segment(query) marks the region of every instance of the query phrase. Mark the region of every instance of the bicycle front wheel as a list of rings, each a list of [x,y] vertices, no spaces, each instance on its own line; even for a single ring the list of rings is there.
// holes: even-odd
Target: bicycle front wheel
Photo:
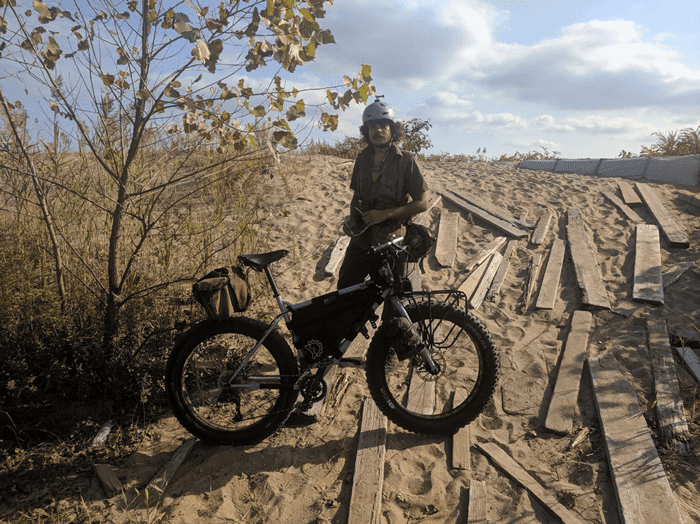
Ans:
[[[426,301],[407,306],[406,310],[437,368],[431,371],[421,355],[399,360],[392,348],[392,341],[386,325],[382,325],[375,334],[367,353],[366,374],[371,395],[382,412],[396,424],[410,431],[431,435],[451,435],[475,419],[492,398],[498,379],[499,365],[493,341],[483,324],[468,311],[443,303]]]
[[[174,348],[166,364],[165,383],[169,401],[175,415],[182,425],[198,438],[226,445],[245,445],[257,443],[270,435],[283,424],[293,408],[298,392],[292,388],[299,375],[297,362],[289,346],[278,332],[272,331],[254,353],[250,351],[263,336],[269,325],[246,317],[234,317],[224,321],[208,322],[196,327],[184,335]]]

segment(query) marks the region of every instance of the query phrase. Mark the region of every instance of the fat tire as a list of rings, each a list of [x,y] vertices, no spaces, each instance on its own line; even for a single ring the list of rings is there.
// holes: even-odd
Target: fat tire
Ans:
[[[409,410],[408,393],[408,378],[402,388],[389,386],[387,375],[402,375],[402,370],[411,366],[412,373],[417,373],[420,356],[400,361],[393,351],[387,325],[383,324],[376,332],[367,351],[366,376],[371,396],[381,411],[392,421],[399,426],[410,431],[427,435],[452,435],[476,418],[491,400],[497,384],[499,372],[499,364],[494,343],[486,328],[473,314],[460,308],[440,302],[423,301],[407,306],[406,310],[417,328],[420,324],[419,319],[432,319],[436,324],[438,319],[462,329],[464,339],[458,339],[474,355],[471,360],[476,368],[471,374],[469,382],[473,384],[464,401],[459,405],[450,407],[448,403],[455,390],[466,385],[455,369],[461,353],[453,346],[446,349],[430,343],[429,337],[422,333],[423,341],[431,354],[442,367],[437,376],[423,375],[434,382],[433,391],[437,391],[432,413],[425,413]],[[398,385],[402,380],[394,380]],[[465,373],[470,370],[462,368]]]
[[[178,420],[190,433],[201,439],[224,445],[248,445],[260,442],[275,432],[285,421],[290,414],[299,392],[292,389],[266,390],[271,398],[268,412],[263,411],[258,419],[247,427],[239,429],[220,424],[210,423],[204,415],[198,413],[197,408],[189,398],[187,386],[183,386],[183,379],[187,373],[186,368],[195,351],[226,337],[240,337],[251,349],[253,343],[261,339],[269,325],[255,319],[237,316],[222,321],[207,321],[195,326],[185,333],[176,343],[167,361],[165,372],[165,386],[172,411]],[[272,331],[259,349],[258,354],[267,356],[266,372],[276,366],[282,383],[295,384],[299,374],[297,360],[284,338],[276,331]],[[241,390],[243,395],[247,395],[247,390]],[[219,392],[217,400],[223,396]],[[278,391],[277,399],[272,400]],[[220,347],[211,346],[221,351]]]

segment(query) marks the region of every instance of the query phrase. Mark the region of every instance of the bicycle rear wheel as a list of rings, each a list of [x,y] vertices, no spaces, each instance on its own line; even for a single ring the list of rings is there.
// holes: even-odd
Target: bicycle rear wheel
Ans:
[[[385,324],[378,329],[367,351],[366,376],[371,395],[379,408],[393,422],[410,431],[431,435],[452,434],[475,419],[491,399],[497,383],[499,365],[493,341],[483,324],[470,313],[445,303],[428,301],[410,305],[406,309],[425,346],[439,369],[436,374],[429,371],[421,355],[399,360],[392,348],[392,341]]]
[[[293,388],[299,374],[296,360],[289,346],[277,331],[271,332],[255,353],[250,355],[250,351],[263,335],[270,325],[245,317],[234,317],[225,321],[207,322],[186,333],[173,349],[166,366],[165,383],[169,401],[175,415],[182,425],[198,438],[226,445],[246,445],[256,443],[266,438],[282,425],[291,412],[298,394]]]

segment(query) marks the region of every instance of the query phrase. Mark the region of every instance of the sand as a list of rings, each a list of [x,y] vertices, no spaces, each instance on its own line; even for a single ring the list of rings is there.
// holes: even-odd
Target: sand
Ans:
[[[485,301],[475,313],[489,329],[498,347],[502,373],[493,402],[471,426],[472,441],[497,444],[583,522],[620,523],[588,374],[584,371],[573,433],[562,437],[545,431],[544,422],[556,376],[558,360],[569,330],[571,314],[581,306],[581,297],[568,251],[554,310],[523,309],[531,255],[546,256],[555,236],[566,240],[566,210],[579,208],[595,250],[612,311],[593,311],[594,327],[587,350],[590,357],[614,353],[633,385],[646,418],[653,425],[653,381],[645,328],[647,318],[665,318],[670,333],[700,327],[700,210],[679,199],[680,194],[697,194],[698,189],[650,182],[672,217],[690,237],[689,249],[670,249],[663,240],[661,255],[664,272],[685,261],[696,264],[667,290],[663,307],[632,301],[634,257],[634,225],[602,195],[603,191],[616,192],[618,179],[529,171],[506,165],[447,161],[421,164],[433,192],[452,189],[481,197],[532,223],[548,210],[555,214],[548,235],[540,247],[521,240],[513,253],[510,270],[496,301]],[[151,513],[125,508],[119,496],[103,504],[115,521],[159,519],[171,523],[265,522],[278,524],[347,523],[362,404],[369,395],[362,369],[344,368],[338,376],[348,376],[348,386],[335,409],[326,409],[314,424],[286,426],[259,445],[237,448],[197,443]],[[469,479],[486,482],[488,523],[558,522],[545,508],[472,446],[470,471],[450,469],[450,439],[426,437],[404,431],[390,422],[388,426],[380,523],[466,523]],[[277,282],[289,301],[299,301],[335,288],[336,278],[325,276],[323,270],[350,202],[349,178],[352,163],[333,157],[289,157],[278,166],[263,199],[261,228],[268,249],[289,248],[293,253],[276,265]],[[457,255],[452,268],[439,267],[432,252],[424,262],[423,287],[434,289],[457,287],[467,278],[464,271],[480,250],[500,233],[477,218],[461,211]],[[140,452],[116,469],[128,490],[141,489],[188,435],[170,416],[157,424]],[[700,522],[700,461],[694,457],[681,458],[660,449],[661,459],[686,522]],[[696,407],[698,388],[678,362],[677,369],[694,447],[700,444],[700,409]],[[443,201],[432,210],[428,223],[436,231],[441,209],[457,213],[457,207]],[[584,428],[591,431],[570,450],[572,439]],[[649,223],[653,219],[645,208],[636,210]]]

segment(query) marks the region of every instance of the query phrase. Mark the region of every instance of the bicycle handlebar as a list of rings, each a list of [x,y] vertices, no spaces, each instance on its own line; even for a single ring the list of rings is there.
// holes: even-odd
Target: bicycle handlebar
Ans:
[[[386,243],[371,247],[368,249],[372,255],[378,255],[383,253],[393,247],[393,248],[398,249],[402,248],[397,244],[402,241],[404,237],[399,237],[386,242]]]

